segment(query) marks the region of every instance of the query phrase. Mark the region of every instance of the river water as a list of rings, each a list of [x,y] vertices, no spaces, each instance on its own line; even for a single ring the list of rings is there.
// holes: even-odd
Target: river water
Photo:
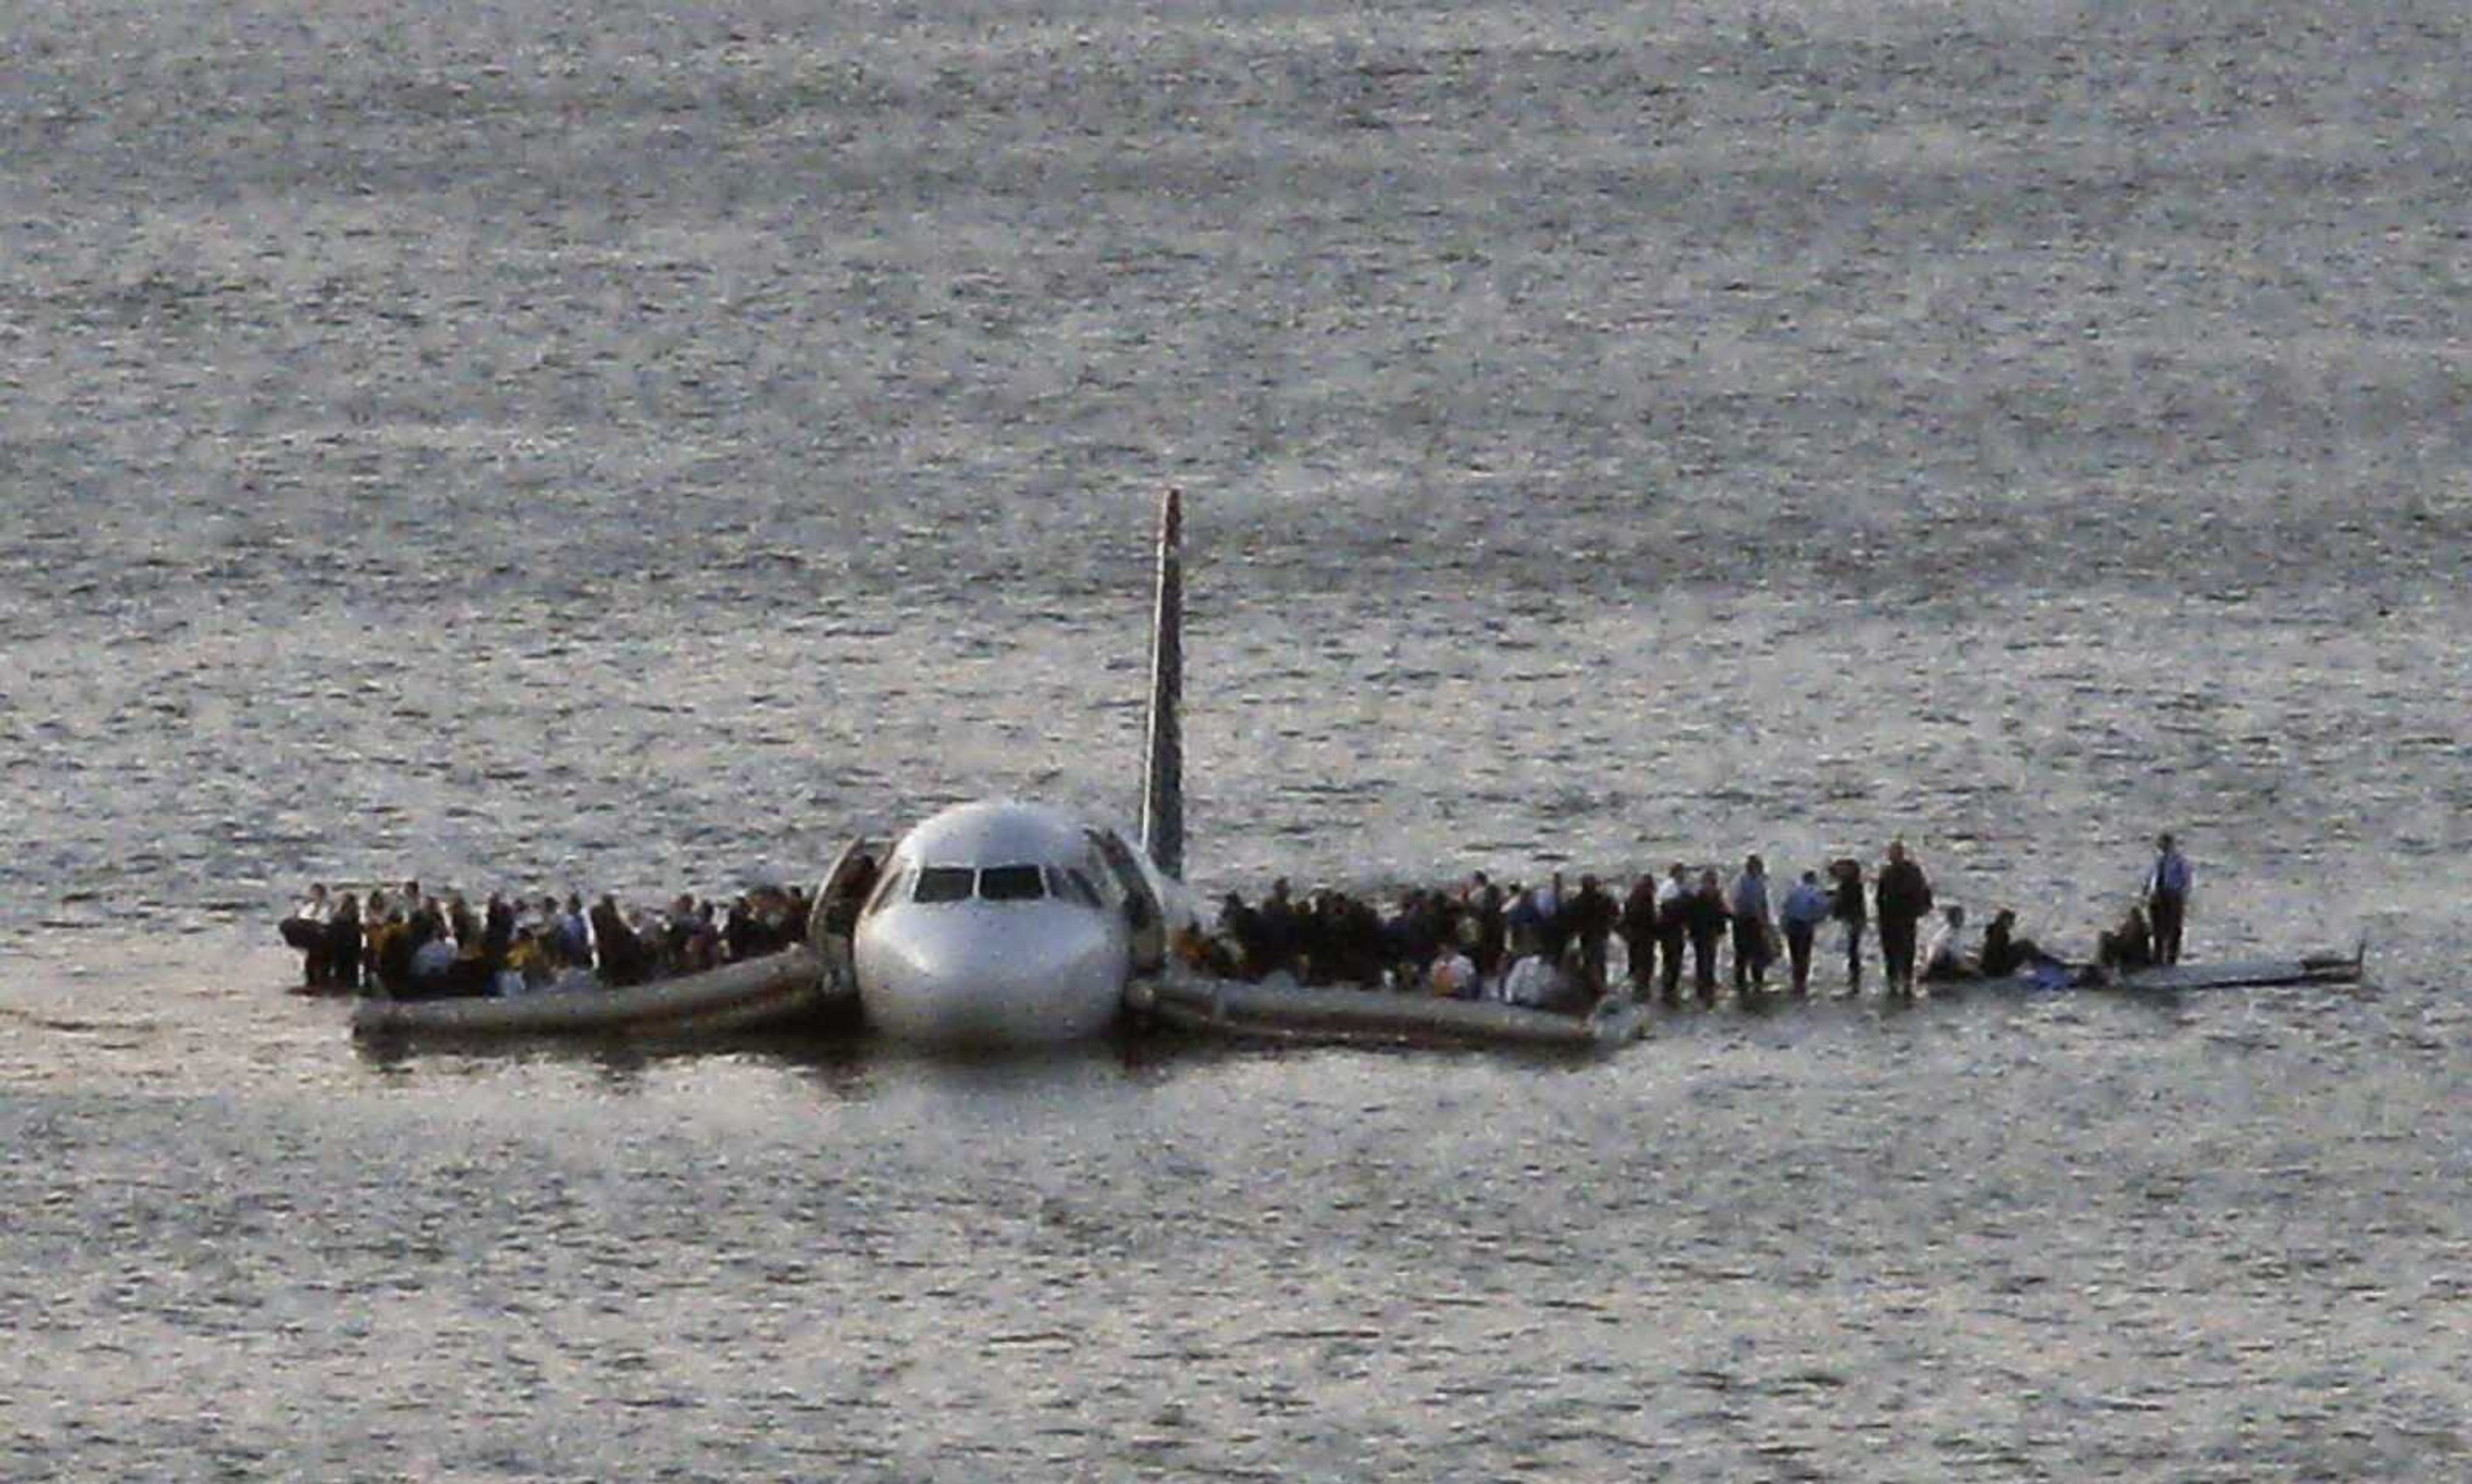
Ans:
[[[2442,1479],[2472,1462],[2472,1061],[2462,969],[2470,822],[2472,127],[2457,94],[2472,24],[2439,5],[1124,6],[294,6],[24,2],[0,41],[0,1477]],[[2199,862],[2193,957],[2373,943],[2368,986],[2150,999],[2006,995],[1679,1013],[1608,1061],[1122,1046],[1032,1063],[919,1061],[870,1044],[371,1057],[351,1048],[340,1006],[290,998],[271,919],[308,878],[652,894],[811,873],[844,838],[989,791],[1134,810],[1151,502],[1170,483],[1190,496],[1192,861],[1202,888],[1608,871],[1758,851],[1792,867],[1910,839],[1942,892],[2080,952],[2171,827]]]

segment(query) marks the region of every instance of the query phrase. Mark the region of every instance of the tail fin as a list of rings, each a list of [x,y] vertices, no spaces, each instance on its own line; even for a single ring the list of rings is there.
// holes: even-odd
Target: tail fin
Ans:
[[[1171,487],[1163,498],[1160,516],[1142,831],[1143,848],[1159,870],[1172,880],[1182,880],[1184,844],[1181,734],[1182,628],[1181,513],[1180,491]]]

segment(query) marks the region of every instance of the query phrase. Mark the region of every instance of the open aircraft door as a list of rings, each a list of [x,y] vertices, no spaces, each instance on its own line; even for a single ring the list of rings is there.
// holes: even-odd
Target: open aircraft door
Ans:
[[[864,836],[851,838],[833,859],[816,891],[807,927],[809,943],[823,959],[826,978],[837,982],[829,986],[845,994],[856,987],[852,942],[858,910],[881,865],[868,850],[868,842]]]
[[[1162,905],[1129,845],[1112,830],[1089,832],[1089,836],[1123,895],[1125,916],[1130,939],[1130,967],[1136,975],[1156,971],[1167,961],[1167,929]]]

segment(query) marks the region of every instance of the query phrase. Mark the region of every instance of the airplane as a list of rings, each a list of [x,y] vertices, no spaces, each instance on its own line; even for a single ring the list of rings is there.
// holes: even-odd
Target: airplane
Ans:
[[[1181,503],[1179,491],[1169,489],[1160,506],[1142,820],[1138,845],[1108,825],[1051,806],[1004,798],[963,803],[923,820],[900,838],[849,923],[843,925],[860,1012],[873,1028],[896,1040],[933,1046],[1022,1046],[1068,1042],[1105,1033],[1125,1014],[1128,987],[1163,968],[1177,932],[1200,925],[1197,901],[1183,883]],[[819,900],[818,924],[861,847],[854,841],[828,874]],[[833,952],[831,929],[814,938]]]
[[[847,841],[819,884],[807,936],[815,954],[769,955],[679,978],[586,995],[543,994],[438,1001],[365,1000],[353,1012],[354,1035],[517,1033],[760,1025],[837,1004],[891,1040],[939,1048],[1038,1048],[1096,1037],[1129,1020],[1212,1031],[1325,1034],[1608,1047],[1635,1038],[1646,1012],[1628,997],[1610,997],[1586,1018],[1504,1003],[1287,985],[1236,983],[1170,972],[1182,934],[1201,929],[1198,900],[1183,883],[1181,501],[1171,488],[1161,502],[1142,814],[1138,844],[1108,824],[1048,805],[1003,798],[965,803],[935,814],[904,834],[868,885],[868,841]]]

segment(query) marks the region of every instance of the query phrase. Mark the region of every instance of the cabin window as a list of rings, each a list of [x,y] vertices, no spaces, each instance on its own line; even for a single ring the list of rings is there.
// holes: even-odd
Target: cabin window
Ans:
[[[939,867],[930,866],[919,869],[912,898],[914,902],[930,904],[964,901],[971,896],[976,873],[968,867]]]
[[[983,899],[992,901],[1021,901],[1039,900],[1047,894],[1040,867],[1034,864],[1011,864],[985,868],[979,872],[979,894]]]

